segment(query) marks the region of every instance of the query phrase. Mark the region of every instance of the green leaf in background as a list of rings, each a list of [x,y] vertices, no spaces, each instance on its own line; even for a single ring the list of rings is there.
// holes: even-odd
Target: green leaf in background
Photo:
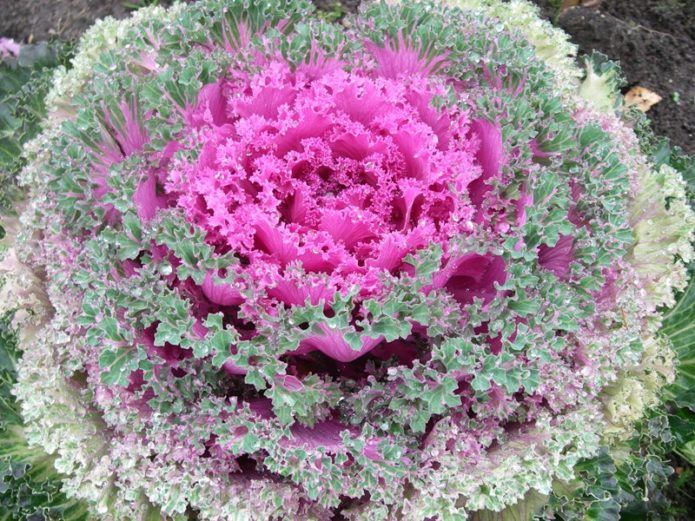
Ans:
[[[666,313],[661,333],[668,337],[678,358],[678,363],[676,381],[667,390],[667,397],[679,406],[686,407],[695,413],[695,283],[691,275],[691,281],[687,289],[679,299],[675,307]]]
[[[41,129],[41,123],[46,115],[44,99],[50,88],[54,69],[59,65],[66,62],[72,51],[70,44],[56,42],[52,43],[43,42],[35,45],[25,45],[21,47],[19,57],[0,59],[0,214],[10,212],[13,204],[20,195],[16,182],[17,175],[25,163],[21,155],[22,146],[37,135]]]
[[[29,446],[25,437],[23,423],[19,411],[19,407],[11,393],[11,389],[16,380],[15,363],[20,355],[16,345],[16,338],[10,326],[11,316],[0,317],[0,521],[87,521],[89,517],[86,505],[66,497],[61,490],[62,486],[61,475],[54,469],[54,457],[46,454],[39,448]]]

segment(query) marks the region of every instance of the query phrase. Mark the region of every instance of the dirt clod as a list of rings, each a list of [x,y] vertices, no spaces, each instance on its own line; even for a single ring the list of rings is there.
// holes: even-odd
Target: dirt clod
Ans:
[[[690,154],[695,153],[695,41],[695,0],[604,0],[597,10],[581,6],[568,9],[560,14],[558,23],[579,45],[581,52],[588,53],[595,49],[620,62],[623,74],[627,82],[626,91],[635,86],[641,86],[659,95],[663,99],[649,111],[655,133],[666,136]]]

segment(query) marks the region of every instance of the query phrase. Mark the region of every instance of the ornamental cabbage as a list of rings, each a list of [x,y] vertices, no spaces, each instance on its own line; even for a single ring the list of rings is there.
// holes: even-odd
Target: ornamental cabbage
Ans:
[[[597,454],[601,444],[625,438],[664,384],[673,380],[673,355],[667,340],[658,335],[661,306],[674,304],[673,291],[684,288],[695,222],[680,174],[666,166],[655,170],[639,152],[639,142],[615,109],[615,71],[588,60],[583,85],[572,45],[521,0],[506,4],[493,0],[368,4],[347,28],[324,21],[302,0],[204,0],[192,5],[143,9],[127,22],[101,21],[84,37],[71,71],[56,74],[44,133],[25,149],[29,162],[20,179],[29,192],[20,227],[5,257],[3,297],[16,311],[22,356],[16,388],[29,442],[54,455],[68,496],[84,500],[101,519],[301,520],[459,520],[538,505],[558,481],[571,481],[576,462]]]

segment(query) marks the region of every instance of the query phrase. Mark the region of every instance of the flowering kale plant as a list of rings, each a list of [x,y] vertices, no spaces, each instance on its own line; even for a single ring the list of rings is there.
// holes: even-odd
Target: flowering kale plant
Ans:
[[[28,441],[55,455],[55,467],[65,475],[65,494],[86,501],[102,519],[299,520],[421,520],[496,519],[491,512],[511,512],[523,520],[558,483],[571,481],[578,460],[596,455],[600,446],[629,436],[633,424],[674,376],[672,349],[659,334],[660,307],[674,304],[674,290],[684,288],[694,219],[678,172],[649,164],[615,104],[615,69],[589,59],[584,81],[573,61],[574,48],[526,3],[488,0],[367,5],[347,27],[323,22],[303,0],[203,0],[194,5],[144,9],[127,22],[104,21],[86,34],[70,72],[59,73],[48,99],[49,117],[43,134],[25,149],[29,162],[20,179],[30,192],[19,231],[5,255],[4,301],[13,303],[21,350],[16,389]]]

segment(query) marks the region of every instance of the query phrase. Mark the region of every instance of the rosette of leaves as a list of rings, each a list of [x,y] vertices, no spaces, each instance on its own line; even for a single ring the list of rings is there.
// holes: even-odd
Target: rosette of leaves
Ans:
[[[50,96],[48,129],[26,149],[32,160],[21,177],[29,192],[25,226],[8,254],[6,288],[24,314],[16,388],[29,441],[55,455],[55,467],[66,475],[64,493],[88,502],[96,516],[106,519],[457,519],[531,516],[557,482],[573,480],[575,464],[598,453],[603,444],[623,439],[674,374],[669,342],[658,334],[661,306],[674,304],[673,291],[684,286],[694,220],[677,170],[651,166],[611,104],[593,103],[578,95],[580,71],[571,64],[572,48],[560,33],[549,32],[561,57],[540,49],[535,32],[548,30],[522,2],[512,4],[534,23],[519,24],[497,2],[370,4],[344,28],[316,17],[310,4],[300,1],[204,0],[193,5],[141,10],[129,22],[105,22],[85,36],[70,72],[58,76]],[[602,75],[591,94],[614,94],[614,86]]]

